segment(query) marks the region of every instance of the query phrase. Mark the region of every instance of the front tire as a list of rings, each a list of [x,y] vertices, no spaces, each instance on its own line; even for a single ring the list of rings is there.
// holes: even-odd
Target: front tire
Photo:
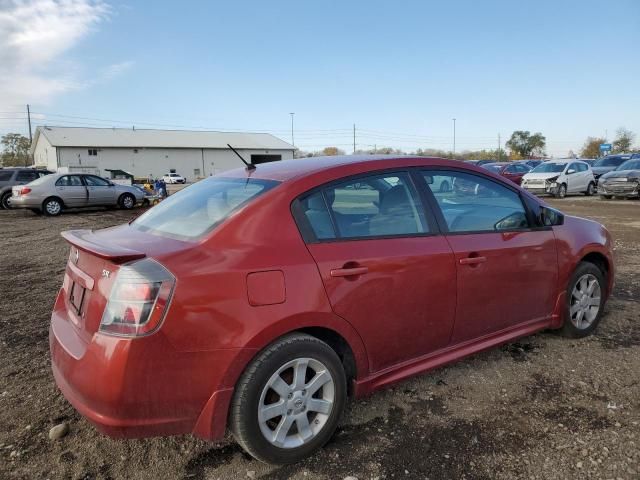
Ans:
[[[247,368],[237,384],[232,402],[229,421],[231,431],[238,442],[250,455],[263,462],[275,464],[294,463],[308,456],[325,444],[334,433],[346,402],[346,376],[339,358],[331,347],[317,338],[303,334],[290,334],[276,341],[260,353]]]
[[[586,196],[592,196],[596,193],[596,189],[594,183],[592,182],[590,182],[587,189],[585,193]]]
[[[134,196],[128,193],[124,193],[126,194],[121,195],[119,199],[118,203],[121,209],[129,210],[135,207],[136,201]]]
[[[557,197],[555,198],[565,198],[566,196],[567,188],[565,184],[561,184],[558,188],[558,190],[555,196]]]
[[[565,336],[571,338],[580,338],[590,335],[596,328],[603,314],[606,291],[606,286],[604,274],[597,266],[589,262],[581,262],[573,273],[568,285],[565,318],[561,333]]]

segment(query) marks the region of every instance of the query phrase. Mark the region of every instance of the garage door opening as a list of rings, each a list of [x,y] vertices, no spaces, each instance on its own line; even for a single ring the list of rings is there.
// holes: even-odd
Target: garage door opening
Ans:
[[[282,160],[282,156],[273,154],[251,154],[251,164],[256,165],[269,162],[278,161]]]

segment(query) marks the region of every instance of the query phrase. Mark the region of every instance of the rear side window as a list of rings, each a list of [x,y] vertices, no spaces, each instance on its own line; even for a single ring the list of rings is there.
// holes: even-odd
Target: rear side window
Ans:
[[[300,199],[301,210],[316,239],[319,240],[368,238],[424,234],[429,232],[423,209],[414,191],[407,173],[398,173],[389,175],[369,176],[351,180],[343,183],[331,184]]]
[[[469,232],[487,232],[523,229],[529,227],[525,209],[519,195],[514,191],[498,183],[477,175],[454,171],[435,170],[422,172],[424,178],[435,198],[450,232],[456,233]],[[443,181],[452,182],[453,188],[449,191],[442,192],[438,187]]]
[[[272,180],[210,177],[178,192],[151,209],[132,222],[132,226],[144,231],[148,231],[161,235],[182,239],[195,239],[210,231],[236,211],[280,183]]]
[[[13,175],[13,172],[11,171],[0,171],[0,182],[10,181]]]
[[[19,171],[16,177],[16,181],[21,182],[30,182],[38,178],[39,178],[39,176],[38,172],[34,171]]]
[[[76,175],[66,175],[64,176],[59,178],[56,182],[56,186],[84,186],[80,177]]]

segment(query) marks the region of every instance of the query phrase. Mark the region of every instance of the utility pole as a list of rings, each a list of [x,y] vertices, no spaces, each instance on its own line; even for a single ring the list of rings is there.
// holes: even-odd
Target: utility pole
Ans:
[[[292,146],[295,147],[294,134],[294,118],[295,112],[291,112],[290,114],[291,118],[291,136]],[[294,153],[295,155],[295,152]]]
[[[456,118],[453,118],[453,157],[455,157],[456,145]]]
[[[501,140],[500,133],[498,133],[498,161],[501,161]]]
[[[30,114],[30,107],[28,104],[26,105],[27,109],[28,123],[29,133],[30,145],[32,142],[32,130]]]
[[[355,155],[356,147],[356,126],[354,122],[353,127],[353,152]]]

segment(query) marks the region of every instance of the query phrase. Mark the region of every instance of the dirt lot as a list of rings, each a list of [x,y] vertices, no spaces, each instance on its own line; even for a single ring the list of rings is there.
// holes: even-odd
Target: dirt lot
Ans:
[[[132,215],[124,212],[102,211],[67,214],[53,220],[18,211],[1,211],[0,352],[0,478],[207,478],[355,478],[522,479],[640,479],[640,201],[604,201],[584,198],[571,198],[552,202],[566,212],[589,217],[606,224],[615,238],[618,274],[616,288],[597,334],[584,340],[568,340],[545,332],[428,374],[362,400],[352,403],[335,438],[319,454],[299,465],[276,468],[249,459],[231,440],[215,445],[189,437],[126,441],[115,441],[98,434],[58,393],[50,373],[47,336],[50,310],[61,282],[68,250],[58,232],[72,228],[97,228],[125,222]],[[59,441],[48,440],[49,429],[61,421],[70,423],[70,433]]]

